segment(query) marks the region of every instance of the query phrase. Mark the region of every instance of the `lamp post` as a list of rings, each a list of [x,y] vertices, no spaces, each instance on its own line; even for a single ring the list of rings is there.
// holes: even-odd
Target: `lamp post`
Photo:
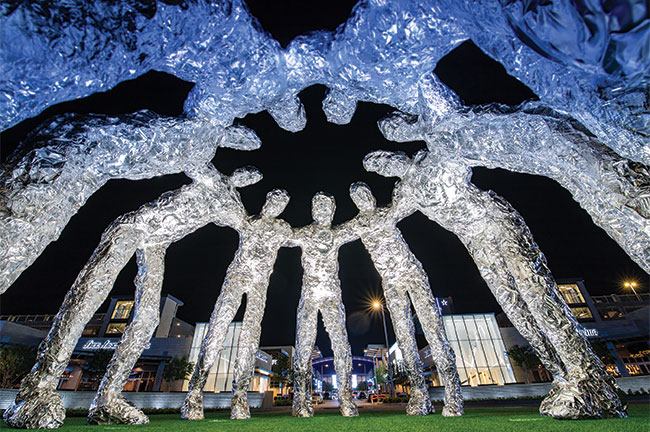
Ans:
[[[642,300],[638,293],[636,292],[635,288],[637,287],[637,283],[634,281],[630,281],[628,282],[624,282],[624,287],[632,290],[635,295],[638,298],[636,299],[640,301]]]
[[[382,302],[376,299],[373,303],[373,308],[381,310],[385,339],[386,347],[386,363],[389,374],[390,386],[391,397],[395,396],[393,381],[392,369],[390,365],[389,354],[389,344],[387,334],[387,329],[384,310],[384,306]]]

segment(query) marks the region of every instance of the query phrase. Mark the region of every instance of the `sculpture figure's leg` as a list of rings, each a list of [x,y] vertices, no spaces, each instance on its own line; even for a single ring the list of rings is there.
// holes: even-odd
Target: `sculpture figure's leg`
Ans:
[[[182,418],[188,420],[200,420],[204,419],[203,406],[203,389],[206,383],[210,370],[223,346],[229,326],[234,317],[241,302],[241,292],[229,283],[228,274],[216,303],[209,322],[208,329],[203,340],[193,374],[190,380],[189,387],[181,412]]]
[[[62,401],[56,390],[61,375],[67,366],[69,359],[84,328],[108,295],[120,271],[127,263],[135,251],[136,235],[131,231],[118,226],[103,236],[102,241],[80,273],[72,287],[68,292],[48,334],[40,345],[36,363],[31,371],[23,380],[15,400],[4,412],[3,418],[9,426],[17,428],[58,428],[63,422],[65,411]]]
[[[540,404],[540,414],[549,416],[561,388],[565,387],[568,377],[566,370],[556,350],[542,330],[519,293],[515,279],[508,270],[506,264],[501,265],[495,260],[495,265],[479,267],[480,272],[503,311],[515,328],[530,345],[541,362],[553,376],[552,389]]]
[[[296,417],[312,417],[314,412],[311,400],[312,384],[312,371],[311,358],[317,334],[318,304],[314,299],[304,297],[304,293],[300,300],[297,313],[295,352],[293,361],[294,381],[294,396],[292,408],[292,415]]]
[[[388,282],[383,284],[386,303],[390,315],[398,345],[401,351],[409,380],[411,391],[409,402],[406,408],[407,415],[426,415],[434,411],[426,386],[422,368],[422,362],[420,358],[415,337],[415,331],[413,323],[409,300],[405,291]]]
[[[338,396],[339,408],[342,415],[347,417],[358,416],[357,406],[352,399],[351,383],[352,357],[351,350],[345,325],[346,317],[344,307],[340,295],[338,298],[325,300],[321,306],[321,311],[326,331],[330,339],[334,357],[334,365],[337,377],[338,389]]]
[[[465,214],[474,216],[462,221],[462,227],[450,219],[440,222],[443,227],[455,233],[467,248],[484,278],[501,303],[510,301],[498,287],[509,286],[519,293],[539,327],[562,360],[566,374],[567,382],[558,381],[549,401],[544,404],[542,413],[558,418],[570,419],[608,415],[626,417],[626,407],[622,404],[618,395],[618,387],[613,377],[608,375],[599,359],[593,354],[586,339],[580,334],[577,322],[567,309],[556,290],[556,285],[543,256],[521,216],[506,202],[492,193],[486,193],[468,184],[466,196],[457,196],[457,201],[450,205],[453,214]],[[436,214],[432,211],[427,215],[435,218]]]
[[[135,280],[136,289],[133,319],[126,329],[104,376],[97,393],[90,407],[88,418],[88,424],[145,424],[149,422],[148,417],[131,402],[124,398],[121,393],[135,364],[149,342],[159,322],[159,314],[161,291],[164,273],[165,247],[152,247],[137,251],[138,273]]]
[[[247,293],[246,308],[240,335],[237,360],[234,368],[233,391],[233,396],[231,406],[231,419],[245,419],[250,418],[250,412],[247,400],[247,393],[250,387],[254,371],[256,354],[258,350],[261,333],[261,324],[263,317],[265,307],[267,286],[255,287]]]
[[[506,202],[497,196],[491,196],[493,205],[501,223],[512,235],[508,238],[502,239],[509,250],[518,250],[520,260],[512,260],[509,264],[518,275],[528,273],[529,277],[524,277],[517,281],[520,293],[534,317],[562,359],[568,374],[568,381],[556,397],[554,405],[549,411],[550,416],[562,418],[577,418],[610,416],[627,417],[626,407],[621,401],[618,394],[620,390],[614,378],[607,373],[601,360],[594,354],[575,317],[563,300],[543,255],[535,243],[530,231],[519,214]]]
[[[435,299],[428,284],[416,282],[410,286],[409,293],[412,297],[413,303],[424,333],[431,349],[432,357],[443,380],[445,388],[444,404],[442,415],[448,417],[459,416],[464,413],[464,404],[456,362],[455,354],[448,340],[441,317],[438,311]]]

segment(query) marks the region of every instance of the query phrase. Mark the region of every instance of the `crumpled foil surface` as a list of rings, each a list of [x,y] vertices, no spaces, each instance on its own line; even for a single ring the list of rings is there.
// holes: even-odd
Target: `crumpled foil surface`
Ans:
[[[280,189],[267,193],[267,199],[260,216],[252,216],[244,215],[236,227],[240,237],[239,246],[232,261],[227,270],[225,279],[212,314],[189,385],[188,392],[181,411],[183,418],[189,420],[203,420],[203,390],[211,369],[222,349],[228,328],[240,305],[244,294],[246,295],[246,310],[241,330],[234,373],[233,396],[231,407],[231,418],[236,419],[250,418],[250,413],[247,398],[247,393],[251,385],[255,366],[255,356],[258,350],[261,333],[261,322],[264,314],[267,290],[279,249],[291,242],[292,234],[290,224],[276,217],[282,213],[289,200],[288,194]]]
[[[162,285],[163,284],[166,247],[162,246],[154,246],[136,250],[138,272],[135,281],[135,300],[133,316],[131,321],[126,328],[112,358],[89,410],[88,423],[101,425],[112,424],[145,424],[149,422],[148,417],[130,401],[123,397],[121,393],[140,356],[151,338],[160,321],[159,317]]]
[[[67,221],[107,178],[144,178],[183,170],[184,165],[205,163],[214,152],[213,145],[220,128],[249,113],[268,110],[282,128],[294,131],[302,129],[307,118],[296,94],[309,85],[321,83],[330,89],[322,105],[329,121],[342,124],[349,121],[359,100],[389,104],[403,111],[426,118],[429,123],[460,124],[467,122],[456,95],[431,73],[438,61],[461,42],[470,39],[536,93],[540,100],[524,103],[533,129],[537,131],[535,116],[551,110],[562,114],[557,124],[579,130],[633,162],[650,163],[650,92],[647,85],[650,72],[648,5],[640,0],[586,5],[560,0],[547,2],[483,0],[360,1],[347,21],[334,32],[317,32],[297,37],[284,49],[264,32],[240,0],[187,2],[179,6],[153,1],[94,2],[91,6],[81,0],[56,3],[24,2],[0,5],[0,40],[12,42],[0,44],[0,127],[7,128],[55,103],[85,96],[155,68],[196,83],[185,105],[189,119],[151,119],[142,114],[116,120],[103,116],[75,121],[64,117],[39,132],[7,166],[3,166],[0,203],[2,219],[0,291],[5,290],[60,232]],[[644,198],[647,215],[647,168],[621,163],[621,172],[607,178],[615,185],[595,183],[604,196],[614,185]],[[639,246],[618,233],[647,231],[647,217],[634,223],[616,220],[606,230],[647,270],[647,244]],[[554,162],[528,166],[528,170],[544,176],[549,169],[559,172],[571,161],[542,136],[539,140],[548,152],[556,152]],[[486,143],[487,154],[478,163],[496,167],[506,163],[502,155],[490,153],[491,144]],[[609,207],[592,211],[592,218],[616,219],[620,213]],[[70,155],[83,148],[94,149],[98,137],[113,144],[79,154],[71,164]],[[87,135],[73,133],[87,124]],[[130,163],[138,154],[145,163]],[[644,193],[637,194],[640,185],[646,185]],[[502,123],[511,122],[505,114]]]
[[[136,251],[152,247],[163,249],[209,223],[238,227],[247,214],[236,189],[261,180],[259,172],[250,168],[241,169],[229,178],[207,165],[192,173],[193,183],[162,195],[159,199],[119,218],[111,224],[103,234],[100,243],[68,292],[47,336],[40,345],[36,363],[32,370],[23,380],[17,398],[2,416],[11,427],[26,428],[54,428],[61,425],[65,414],[56,387],[83,329],[107,297],[119,273]],[[103,422],[108,415],[113,422],[121,415],[127,420],[134,418],[118,397],[113,397],[115,388],[122,388],[128,375],[124,375],[124,370],[129,370],[128,363],[137,359],[151,336],[152,320],[157,320],[157,311],[153,315],[141,310],[143,316],[133,321],[115,353],[107,378],[102,384],[97,401],[98,414]],[[159,290],[162,271],[162,257],[155,257],[151,278],[142,272],[148,272],[146,255],[140,257],[139,275],[136,280],[143,308],[150,308],[153,300],[161,295],[150,290]],[[42,410],[42,405],[56,408]]]
[[[447,159],[443,155],[421,151],[412,159],[403,153],[377,151],[365,156],[364,167],[368,170],[385,176],[401,178],[394,190],[394,201],[404,200],[445,229],[455,234],[468,250],[484,279],[516,328],[526,328],[529,321],[521,316],[526,310],[519,307],[513,308],[511,302],[525,302],[528,311],[562,362],[566,375],[557,377],[556,385],[542,405],[542,413],[554,417],[572,419],[612,416],[626,417],[626,407],[619,398],[616,380],[606,372],[603,364],[593,352],[576,319],[562,299],[546,262],[523,219],[506,201],[492,192],[482,191],[470,183],[471,169],[466,163]],[[535,348],[541,352],[549,348],[544,346]]]
[[[428,277],[421,264],[410,250],[396,225],[403,218],[413,211],[406,202],[393,203],[393,207],[377,208],[375,199],[367,185],[363,183],[356,183],[350,186],[350,195],[359,209],[359,214],[351,221],[347,223],[359,236],[382,279],[382,286],[397,342],[403,357],[403,362],[409,378],[411,393],[407,409],[408,415],[426,415],[434,411],[423,376],[422,363],[415,338],[415,331],[412,318],[410,296],[428,342],[436,365],[445,385],[445,401],[443,409],[443,416],[457,416],[463,414],[463,400],[454,352],[450,345],[428,281]]]
[[[30,138],[4,165],[0,174],[0,293],[5,292],[24,270],[32,264],[50,242],[56,240],[72,216],[84,205],[88,198],[109,180],[115,178],[144,179],[166,174],[185,172],[191,177],[193,171],[200,170],[214,155],[218,146],[244,150],[259,149],[260,141],[253,131],[243,126],[218,127],[206,121],[164,117],[144,111],[117,118],[98,116],[59,116],[41,126]]]
[[[430,207],[441,191],[461,190],[454,175],[474,164],[548,176],[566,187],[597,223],[642,267],[649,271],[650,57],[650,21],[647,1],[635,0],[605,2],[473,0],[360,0],[345,23],[333,32],[321,31],[297,37],[285,48],[265,33],[241,0],[199,0],[177,4],[151,0],[95,1],[72,0],[63,2],[6,2],[0,5],[0,129],[6,129],[56,103],[86,96],[155,69],[195,83],[185,105],[185,117],[173,118],[142,112],[115,118],[104,116],[61,116],[49,121],[33,134],[3,166],[0,175],[0,293],[5,291],[59,233],[90,195],[111,178],[138,179],[179,172],[219,189],[223,179],[212,180],[205,167],[219,145],[248,149],[259,147],[259,140],[244,128],[230,126],[235,118],[267,109],[279,126],[294,132],[305,126],[305,112],[296,94],[314,83],[329,87],[322,108],[331,123],[346,124],[353,116],[358,100],[388,104],[404,112],[380,125],[388,137],[391,128],[400,139],[424,138],[432,154],[445,154],[434,165],[449,178],[429,169],[413,189],[413,196]],[[464,233],[464,219],[452,220],[453,212],[429,217],[444,220],[461,236],[478,263],[488,255],[493,262],[511,261],[512,274],[534,272],[534,288],[503,272],[493,275],[487,262],[479,267],[510,317],[557,379],[541,411],[560,418],[625,414],[585,343],[553,330],[548,323],[576,324],[554,291],[554,283],[546,270],[529,268],[544,261],[518,214],[495,196],[489,199],[467,186],[468,221],[488,207],[497,220]],[[230,189],[184,211],[187,202],[166,194],[157,202],[170,217],[126,220],[111,227],[73,287],[31,373],[5,417],[12,426],[57,427],[64,414],[53,384],[71,349],[63,339],[77,340],[83,322],[107,291],[124,261],[146,244],[129,236],[155,239],[153,246],[166,245],[194,227],[183,218],[210,219],[204,215],[214,211],[234,225],[243,217],[239,204],[219,209],[219,202],[233,197]],[[467,39],[504,66],[507,72],[529,87],[540,98],[517,107],[490,106],[468,109],[432,72],[441,58]],[[491,246],[489,235],[479,235],[481,229],[509,234],[514,248],[488,247],[480,253],[477,238]],[[342,310],[333,297],[320,311],[334,321]],[[528,296],[541,289],[540,298],[556,299],[544,308]],[[327,269],[305,279],[325,281],[335,287]],[[330,248],[326,235],[313,241],[314,252]],[[303,339],[311,337],[313,319],[300,323]],[[299,313],[312,317],[314,304],[301,302]],[[589,369],[596,380],[586,382],[577,365]],[[296,379],[300,388],[308,388],[307,376],[300,372]],[[340,359],[346,356],[343,341],[337,341]],[[309,414],[309,404],[304,400],[297,411]],[[255,176],[243,173],[232,181],[245,181]],[[597,393],[593,403],[580,397]],[[567,365],[567,357],[576,357],[576,364]],[[436,212],[451,205],[445,199]],[[306,375],[307,358],[300,365]]]
[[[301,89],[318,82],[332,89],[327,112],[338,122],[344,122],[357,100],[386,103],[406,111],[419,114],[418,82],[426,78],[440,59],[468,38],[505,67],[507,72],[531,88],[544,104],[571,113],[590,127],[602,122],[647,136],[650,131],[647,88],[650,66],[648,5],[642,0],[619,0],[605,4],[556,0],[547,2],[491,0],[438,0],[400,1],[361,0],[345,23],[334,32],[319,31],[295,38],[285,49],[265,33],[241,0],[192,1],[173,6],[159,1],[125,0],[121,2],[72,0],[58,3],[27,2],[4,4],[0,14],[0,39],[12,42],[0,45],[1,128],[5,129],[53,104],[82,97],[140,75],[149,70],[160,70],[196,84],[186,102],[186,112],[191,116],[210,117],[227,126],[236,117],[266,109],[282,116],[295,113],[290,130],[301,123],[300,111],[284,109]],[[638,159],[649,152],[634,143],[623,142],[621,154]]]
[[[418,118],[398,111],[379,121],[379,128],[387,139],[399,142],[424,140],[431,152],[447,152],[470,166],[477,165],[545,176],[554,179],[571,193],[573,197],[588,213],[594,222],[608,233],[640,267],[650,273],[650,166],[622,157],[608,147],[610,141],[617,139],[618,135],[610,135],[605,142],[595,137],[580,124],[555,111],[547,110],[511,109],[501,106],[491,106],[468,111],[446,121],[432,122],[423,117]]]
[[[335,201],[332,196],[319,192],[312,198],[312,214],[314,222],[310,225],[294,230],[293,243],[302,249],[301,259],[303,270],[302,290],[297,313],[295,352],[293,360],[294,382],[293,417],[312,417],[314,411],[311,400],[312,390],[312,371],[311,358],[316,339],[318,314],[320,312],[327,333],[330,338],[338,387],[338,401],[341,414],[348,417],[358,415],[357,407],[352,398],[351,384],[352,356],[347,333],[345,309],[343,304],[339,277],[338,252],[341,246],[358,238],[357,234],[347,226],[333,227],[331,225],[335,210]]]

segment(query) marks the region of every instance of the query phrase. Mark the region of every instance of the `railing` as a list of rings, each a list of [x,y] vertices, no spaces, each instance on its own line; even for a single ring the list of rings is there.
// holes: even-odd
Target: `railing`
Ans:
[[[47,323],[53,321],[56,316],[55,314],[35,314],[33,315],[0,315],[0,322],[2,320],[11,322],[20,323],[38,322]],[[91,321],[102,321],[105,319],[106,313],[99,313],[94,315]]]
[[[620,295],[616,294],[608,295],[596,296],[592,296],[592,300],[597,304],[608,303],[613,303],[617,304],[622,303],[646,303],[650,304],[650,293],[639,293],[638,296],[633,294],[628,294]]]

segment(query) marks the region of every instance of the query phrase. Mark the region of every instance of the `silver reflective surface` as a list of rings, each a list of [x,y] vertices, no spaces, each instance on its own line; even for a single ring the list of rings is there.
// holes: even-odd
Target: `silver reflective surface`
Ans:
[[[522,217],[504,200],[491,191],[482,191],[470,183],[471,169],[466,163],[448,158],[444,154],[421,151],[412,159],[402,153],[378,151],[365,156],[364,163],[366,169],[387,176],[401,178],[394,190],[394,201],[404,200],[445,229],[455,234],[467,248],[482,276],[516,328],[524,335],[539,331],[530,329],[531,317],[548,344],[534,347],[537,352],[547,352],[550,345],[564,366],[561,371],[556,364],[549,364],[549,370],[556,372],[554,389],[542,404],[541,412],[554,417],[571,419],[608,416],[626,416],[626,407],[619,398],[616,380],[608,375],[603,364],[593,352],[577,321],[560,296],[544,256],[540,251]],[[529,340],[532,346],[539,341]]]
[[[421,264],[410,250],[396,225],[402,218],[413,212],[412,203],[407,200],[394,201],[392,207],[377,209],[375,199],[367,185],[363,183],[355,183],[350,188],[350,195],[359,209],[359,214],[347,225],[358,234],[382,279],[382,286],[398,344],[405,364],[411,390],[407,411],[408,415],[425,415],[434,411],[425,383],[411,313],[411,300],[417,314],[430,347],[433,358],[445,386],[445,402],[442,416],[457,416],[463,414],[463,401],[454,353],[447,339],[440,315],[428,282],[428,277]]]
[[[342,302],[340,282],[338,275],[338,251],[341,246],[358,238],[357,234],[347,227],[331,227],[335,209],[335,199],[331,196],[320,192],[312,198],[312,215],[314,222],[310,225],[294,230],[293,242],[302,249],[301,261],[303,269],[302,289],[297,314],[295,352],[293,361],[294,383],[293,416],[300,417],[312,417],[314,411],[311,400],[312,390],[312,354],[316,339],[318,314],[320,312],[327,333],[330,338],[338,387],[338,401],[341,414],[348,417],[358,415],[357,407],[352,398],[351,384],[352,356],[347,334],[345,309]]]
[[[148,417],[132,403],[121,395],[122,390],[135,366],[137,361],[146,347],[160,321],[159,316],[162,284],[163,282],[166,246],[154,246],[136,250],[138,271],[135,281],[136,285],[134,311],[132,320],[126,328],[113,356],[89,410],[88,424],[145,424],[149,422]]]
[[[279,248],[291,241],[292,232],[288,223],[278,218],[288,203],[289,197],[284,190],[275,190],[267,193],[267,199],[260,216],[249,216],[243,213],[235,226],[240,236],[239,246],[229,267],[215,306],[204,338],[181,412],[184,419],[191,420],[203,420],[203,392],[209,373],[221,350],[230,324],[239,308],[243,295],[246,294],[246,310],[239,340],[238,356],[235,367],[231,413],[232,419],[244,419],[250,417],[247,395],[252,380],[261,332],[261,324],[265,307],[267,289]]]
[[[40,345],[36,363],[32,370],[23,380],[17,398],[4,413],[4,419],[11,427],[28,428],[54,428],[61,425],[65,414],[56,387],[84,328],[93,315],[107,297],[119,273],[136,251],[139,251],[139,272],[136,282],[139,299],[136,319],[131,323],[116,352],[106,377],[102,384],[91,413],[91,422],[111,422],[123,420],[127,422],[143,422],[146,417],[133,411],[115,391],[123,387],[130,371],[129,363],[136,361],[145,345],[150,339],[154,321],[158,320],[157,309],[152,314],[152,309],[160,294],[164,250],[169,245],[209,223],[238,227],[245,216],[245,210],[236,188],[261,180],[261,175],[253,169],[243,169],[235,173],[232,181],[212,167],[205,165],[192,171],[193,183],[172,192],[165,193],[157,200],[119,218],[103,233],[100,243],[68,292],[47,336]]]
[[[118,271],[136,250],[140,254],[168,244],[211,220],[210,213],[235,227],[244,216],[242,203],[222,202],[233,197],[205,167],[219,145],[251,150],[261,144],[251,131],[228,124],[249,113],[267,110],[281,127],[294,132],[305,126],[305,111],[296,96],[304,87],[320,82],[330,89],[322,105],[328,120],[341,125],[351,120],[359,100],[389,104],[408,114],[398,114],[379,124],[386,136],[397,140],[424,139],[432,153],[408,194],[403,185],[395,192],[461,237],[508,316],[555,376],[554,390],[542,405],[542,412],[561,418],[624,414],[624,410],[585,341],[560,330],[575,328],[575,320],[560,301],[541,254],[518,214],[502,200],[472,188],[467,179],[467,166],[480,165],[548,176],[562,184],[599,225],[646,271],[650,270],[650,110],[648,36],[650,32],[647,2],[620,0],[605,2],[466,0],[360,1],[346,22],[334,32],[316,32],[295,38],[285,50],[264,32],[240,0],[185,2],[182,7],[156,2],[70,0],[65,2],[23,2],[0,4],[0,40],[12,42],[0,44],[0,128],[5,129],[55,103],[86,96],[153,69],[196,83],[185,104],[185,118],[170,118],[144,112],[113,118],[105,116],[60,116],[43,125],[3,166],[0,175],[0,294],[40,255],[93,193],[111,178],[138,179],[185,171],[195,182],[190,188],[161,197],[155,211],[129,214],[107,230],[101,243],[73,286],[43,347],[37,363],[5,417],[11,426],[57,427],[64,413],[53,386],[85,322],[108,292]],[[496,105],[469,109],[431,72],[442,57],[468,38],[539,96],[515,108]],[[96,401],[97,421],[115,421],[131,415],[115,394],[122,371],[138,350],[151,324],[148,317],[127,336]],[[305,277],[304,295],[313,297],[320,287],[339,287],[332,276],[331,261],[316,259],[337,249],[336,230],[318,221],[317,228],[303,229],[303,265],[321,266]],[[336,335],[337,367],[346,375],[346,338],[339,334],[342,307],[335,294],[323,304]],[[301,303],[303,345],[312,337],[313,305]],[[412,162],[396,155],[384,173],[402,176]],[[144,275],[141,284],[143,317],[155,294]],[[232,178],[233,185],[253,180],[256,175],[242,172]],[[386,289],[392,305],[403,305],[404,296]],[[298,415],[311,415],[307,400],[297,406]],[[298,366],[307,374],[306,345]],[[297,375],[301,390],[309,385],[302,374]],[[350,402],[344,401],[346,415],[355,412]],[[463,219],[450,209],[464,209]]]
[[[110,179],[123,178],[134,180],[150,178],[160,175],[185,172],[192,178],[191,172],[199,170],[213,157],[218,146],[250,151],[260,147],[260,141],[253,131],[242,126],[218,127],[206,121],[161,117],[148,111],[116,118],[97,116],[63,116],[55,118],[46,124],[7,161],[0,173],[0,278],[0,293],[4,292],[43,251],[48,244],[57,239],[69,220],[85,204],[86,200]]]
[[[474,110],[465,110],[443,121],[430,121],[425,115],[419,118],[403,113],[395,113],[378,122],[380,129],[387,139],[400,142],[424,140],[432,152],[444,152],[470,166],[476,165],[544,176],[554,179],[570,192],[575,200],[588,212],[594,222],[608,233],[640,267],[650,273],[650,169],[647,165],[622,157],[609,147],[610,142],[623,140],[622,134],[613,132],[603,139],[595,136],[581,124],[559,112],[547,109],[516,109],[492,106]]]

